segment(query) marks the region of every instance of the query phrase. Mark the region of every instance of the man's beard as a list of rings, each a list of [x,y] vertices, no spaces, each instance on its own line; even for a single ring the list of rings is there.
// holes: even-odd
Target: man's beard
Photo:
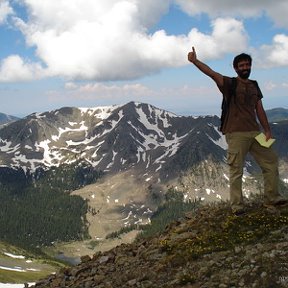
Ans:
[[[238,70],[237,73],[240,78],[244,79],[248,79],[250,75],[251,71],[251,69],[247,69],[245,70],[241,70],[243,71]]]

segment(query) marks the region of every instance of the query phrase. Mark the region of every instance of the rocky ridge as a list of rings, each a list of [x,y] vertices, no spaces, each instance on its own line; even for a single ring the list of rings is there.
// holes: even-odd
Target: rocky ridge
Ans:
[[[130,102],[124,105],[120,105],[86,108],[65,107],[52,111],[31,114],[0,129],[0,168],[22,169],[26,173],[35,173],[40,169],[48,170],[63,165],[71,165],[81,161],[89,164],[98,170],[110,174],[133,170],[147,181],[164,182],[176,178],[191,167],[209,159],[215,162],[225,163],[227,145],[223,135],[218,131],[219,123],[219,116],[191,117],[179,116],[145,103]],[[277,140],[273,145],[281,160],[287,162],[287,121],[271,124],[273,135]],[[248,160],[245,167],[249,173],[255,171],[254,161]],[[281,176],[287,179],[287,173]]]
[[[223,288],[242,287],[288,287],[288,207],[275,210],[268,210],[263,208],[258,196],[247,204],[248,213],[240,217],[233,216],[227,202],[223,202],[204,205],[167,226],[165,231],[159,235],[148,239],[139,239],[131,244],[123,244],[105,252],[97,252],[93,257],[83,256],[79,265],[62,269],[57,273],[37,282],[33,287],[41,288],[48,287],[52,288],[61,287],[93,288],[136,287],[150,288],[204,287],[219,287]]]
[[[184,187],[188,198],[196,198],[208,200],[227,199],[228,185],[226,167],[226,152],[227,146],[224,136],[218,131],[219,121],[218,116],[192,117],[179,116],[145,103],[130,102],[124,105],[120,105],[86,108],[65,107],[52,111],[31,114],[0,129],[0,175],[5,179],[15,174],[38,179],[43,172],[66,166],[73,167],[79,163],[109,177],[121,173],[128,173],[141,179],[143,187],[147,184],[154,190],[163,190],[159,185],[171,185]],[[276,123],[271,123],[272,134],[277,140],[273,146],[279,156],[279,170],[281,180],[288,182],[287,155],[288,140],[287,135],[287,119]],[[247,158],[244,171],[244,177],[259,174],[259,168],[253,159]],[[245,192],[248,197],[250,192],[258,188],[256,181],[250,181]]]
[[[144,175],[143,179],[166,180],[175,177],[175,173],[183,169],[183,157],[187,168],[193,162],[200,162],[215,150],[215,156],[219,161],[223,161],[225,154],[225,147],[222,147],[222,136],[217,129],[219,122],[219,118],[215,116],[197,117],[180,117],[167,111],[162,110],[147,104],[131,102],[121,106],[114,106],[87,108],[64,107],[58,110],[42,113],[35,113],[12,123],[0,129],[0,167],[20,168],[27,172],[35,173],[39,169],[47,170],[64,164],[68,165],[81,161],[88,163],[98,170],[113,174],[134,169],[140,175]],[[171,165],[176,169],[170,169]]]

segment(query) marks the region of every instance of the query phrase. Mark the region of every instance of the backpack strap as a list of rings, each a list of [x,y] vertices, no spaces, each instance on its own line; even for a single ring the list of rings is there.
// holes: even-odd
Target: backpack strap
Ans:
[[[231,101],[234,100],[234,103],[236,103],[236,93],[237,83],[237,79],[236,77],[232,77],[229,89],[229,95],[226,99],[223,94],[223,97],[221,107],[222,111],[220,120],[220,124],[219,131],[221,131],[223,134],[223,127],[225,123],[229,113],[229,109]],[[255,86],[257,89],[261,98],[263,97],[260,89],[256,80],[250,80]]]
[[[235,102],[236,100],[236,96],[235,98],[236,94],[237,83],[237,79],[236,77],[232,77],[231,85],[230,90],[231,95],[229,103],[230,103],[230,102],[233,97]]]
[[[225,121],[229,112],[229,106],[232,99],[233,98],[235,102],[236,100],[236,96],[235,98],[237,84],[237,80],[236,77],[232,77],[231,79],[231,83],[229,91],[230,96],[226,99],[223,94],[223,97],[221,107],[222,112],[221,114],[219,131],[221,131],[222,132]]]

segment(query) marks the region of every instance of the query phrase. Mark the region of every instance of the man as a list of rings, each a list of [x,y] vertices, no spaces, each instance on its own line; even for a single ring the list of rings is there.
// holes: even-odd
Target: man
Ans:
[[[202,62],[197,57],[194,47],[192,47],[192,51],[188,53],[188,60],[194,64],[199,70],[214,80],[222,94],[224,99],[229,103],[228,112],[221,131],[225,136],[228,146],[227,157],[230,173],[230,199],[232,210],[235,215],[240,215],[245,213],[242,190],[242,183],[243,169],[246,155],[250,152],[260,167],[262,171],[264,179],[264,207],[276,207],[288,204],[288,200],[282,197],[278,191],[279,178],[278,171],[278,158],[271,147],[267,148],[260,145],[255,138],[260,132],[260,128],[256,119],[256,115],[264,131],[267,141],[272,137],[271,130],[261,100],[263,97],[256,81],[249,80],[252,63],[252,59],[250,55],[242,53],[234,58],[233,65],[234,69],[237,74],[236,80],[218,73]],[[237,84],[233,86],[233,80]]]

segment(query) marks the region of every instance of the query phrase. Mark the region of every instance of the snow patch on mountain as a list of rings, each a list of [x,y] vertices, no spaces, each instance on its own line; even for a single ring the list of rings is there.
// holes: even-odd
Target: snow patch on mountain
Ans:
[[[115,105],[111,106],[104,106],[92,108],[78,108],[81,112],[82,116],[84,116],[86,114],[90,115],[88,116],[93,116],[98,118],[102,120],[107,119],[112,113],[114,111],[120,107],[122,107],[118,105]]]
[[[0,129],[0,165],[8,167],[19,167],[33,172],[39,167],[46,169],[64,164],[69,164],[79,161],[86,161],[98,170],[116,173],[134,168],[146,178],[157,179],[163,178],[168,179],[176,171],[171,165],[181,169],[183,161],[188,163],[183,166],[193,165],[193,161],[205,160],[209,155],[221,161],[225,158],[227,146],[225,138],[218,130],[219,119],[215,116],[197,117],[185,117],[176,115],[148,104],[131,102],[121,106],[119,105],[90,108],[78,108],[66,107],[49,112],[32,114],[7,126]],[[160,175],[163,168],[166,172]],[[189,154],[189,159],[184,156]]]

